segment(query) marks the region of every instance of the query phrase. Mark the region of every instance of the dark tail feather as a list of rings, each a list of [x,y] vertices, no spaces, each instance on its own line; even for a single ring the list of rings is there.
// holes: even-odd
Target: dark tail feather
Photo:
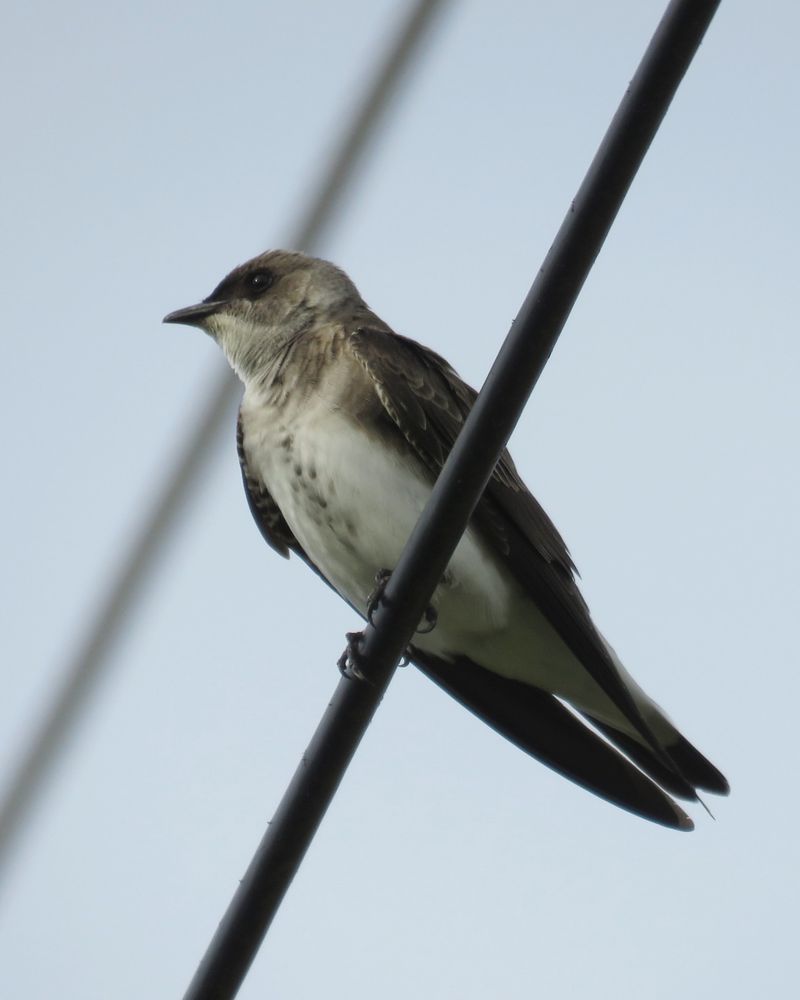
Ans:
[[[523,683],[503,678],[465,659],[450,663],[418,650],[413,650],[413,660],[422,671],[463,705],[516,745],[566,777],[610,802],[647,819],[676,829],[693,830],[693,821],[656,784],[584,724],[553,696]]]
[[[720,794],[728,794],[729,790],[728,782],[718,769],[705,758],[688,740],[679,734],[676,741],[666,745],[666,749],[684,777],[697,789]],[[675,782],[673,772],[668,771],[651,750],[629,736],[586,713],[582,713],[598,730],[623,751],[648,775],[673,794],[680,797],[686,797],[683,787]]]

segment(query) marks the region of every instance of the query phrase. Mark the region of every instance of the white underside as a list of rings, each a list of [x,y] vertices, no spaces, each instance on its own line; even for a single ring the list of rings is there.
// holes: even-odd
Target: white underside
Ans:
[[[422,475],[414,476],[398,454],[375,444],[344,415],[321,406],[316,414],[304,409],[301,423],[282,421],[273,409],[246,405],[248,461],[264,482],[304,550],[340,594],[363,614],[379,569],[393,569],[431,490]],[[508,678],[524,681],[557,695],[636,736],[628,724],[514,580],[472,530],[468,529],[453,556],[446,578],[433,597],[439,620],[430,634],[414,636],[416,646],[447,658],[463,653],[482,666]],[[665,718],[619,665],[620,672],[642,708],[663,733]],[[283,445],[291,434],[291,448]]]

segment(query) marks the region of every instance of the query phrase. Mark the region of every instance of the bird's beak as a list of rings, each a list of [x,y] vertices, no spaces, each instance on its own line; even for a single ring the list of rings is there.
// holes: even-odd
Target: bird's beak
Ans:
[[[163,323],[175,323],[202,327],[203,321],[225,306],[225,301],[205,301],[198,304],[173,311],[163,318]]]

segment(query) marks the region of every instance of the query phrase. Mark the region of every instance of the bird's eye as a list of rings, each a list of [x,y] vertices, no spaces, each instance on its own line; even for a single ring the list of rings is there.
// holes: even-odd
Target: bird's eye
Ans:
[[[274,284],[275,276],[273,272],[267,269],[260,269],[248,275],[245,282],[248,292],[256,296],[263,294]]]

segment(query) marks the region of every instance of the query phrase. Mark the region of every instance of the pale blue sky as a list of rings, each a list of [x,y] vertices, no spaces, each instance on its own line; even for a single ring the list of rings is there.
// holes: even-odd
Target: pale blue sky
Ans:
[[[517,464],[571,545],[594,616],[631,671],[732,781],[731,799],[709,801],[717,822],[695,809],[696,832],[680,836],[628,816],[558,778],[481,725],[411,669],[399,672],[240,995],[244,998],[527,998],[742,998],[791,994],[798,883],[796,753],[800,360],[795,303],[799,160],[796,4],[727,2],[721,8],[637,180],[511,444]],[[7,5],[0,17],[4,183],[0,192],[5,329],[0,436],[7,472],[3,494],[3,694],[0,700],[0,781],[4,781],[128,540],[198,413],[222,359],[199,331],[160,325],[165,312],[203,298],[232,265],[282,241],[403,6],[395,2],[54,4]],[[231,422],[178,536],[164,549],[159,572],[24,838],[0,900],[0,991],[5,997],[137,1000],[180,997],[338,679],[335,664],[354,615],[300,564],[284,562],[263,544],[241,493]],[[532,3],[452,4],[323,251],[349,271],[367,300],[398,331],[428,343],[480,385],[663,9],[661,1]]]

